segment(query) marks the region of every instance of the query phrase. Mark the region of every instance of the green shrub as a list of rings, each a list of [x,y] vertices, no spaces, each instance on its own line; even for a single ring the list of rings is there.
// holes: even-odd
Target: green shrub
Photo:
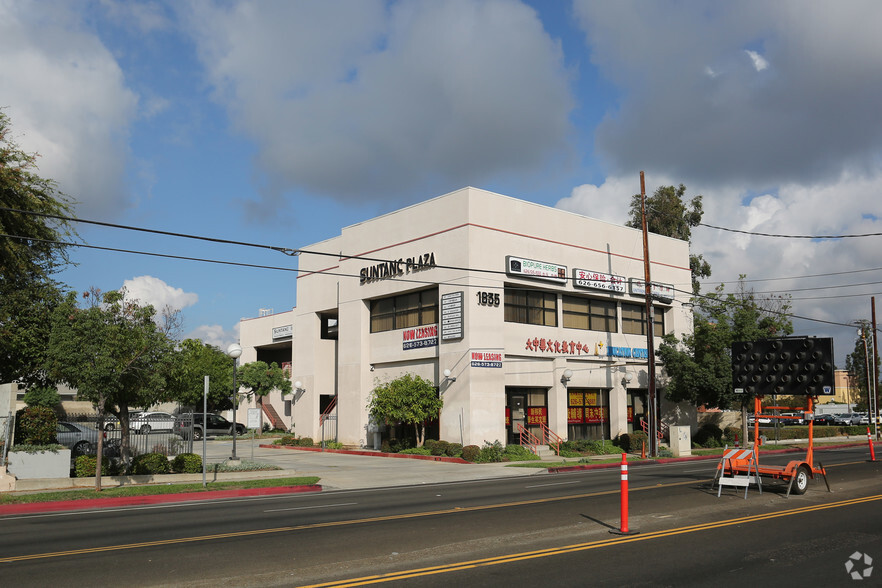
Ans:
[[[285,435],[278,439],[273,442],[275,445],[290,446],[296,446],[296,437],[292,435]]]
[[[61,399],[56,387],[49,386],[45,387],[39,386],[29,386],[24,395],[23,400],[27,406],[32,407],[40,406],[53,409],[61,404]]]
[[[449,443],[445,452],[446,455],[450,457],[461,457],[463,450],[463,446],[458,443]]]
[[[428,456],[433,455],[431,451],[424,447],[422,448],[413,448],[405,449],[399,452],[399,454],[410,455],[423,455]]]
[[[384,453],[390,453],[392,452],[391,447],[389,440],[384,440],[381,442],[381,446],[380,451]]]
[[[478,463],[490,463],[501,462],[503,457],[503,448],[500,442],[497,440],[491,443],[485,440],[484,445],[480,450],[478,458]]]
[[[463,447],[461,456],[465,461],[472,462],[477,462],[481,452],[481,449],[476,445],[468,445]]]
[[[432,452],[432,455],[442,456],[447,454],[450,443],[444,440],[440,440],[435,444],[435,448]]]
[[[704,423],[698,429],[692,439],[693,443],[703,447],[719,447],[721,444],[723,433],[722,429],[717,425],[713,423]]]
[[[503,454],[503,458],[507,461],[522,461],[537,460],[540,458],[526,447],[518,444],[510,444],[505,447]]]
[[[674,456],[670,449],[662,447],[658,449],[658,457],[661,458],[670,458],[674,457]]]
[[[202,461],[201,456],[193,453],[183,453],[175,456],[171,463],[171,470],[175,473],[202,473]]]
[[[575,451],[561,448],[560,453],[559,451],[558,456],[562,458],[566,458],[581,457],[582,453],[578,451]]]
[[[648,437],[643,431],[634,431],[636,432],[623,434],[617,437],[613,442],[626,452],[638,452],[642,451],[643,444],[648,441]]]
[[[330,449],[339,450],[344,448],[344,446],[342,442],[329,441],[324,444],[326,449]]]
[[[444,453],[434,453],[439,442],[438,440],[432,439],[426,439],[422,447],[430,451],[432,455],[441,455]]]
[[[38,406],[24,408],[16,413],[16,421],[14,445],[46,445],[56,443],[57,421],[57,415],[48,407]]]
[[[312,438],[308,437],[302,437],[297,440],[297,446],[304,447],[313,447],[314,445],[314,441]]]
[[[95,477],[97,462],[97,456],[93,455],[81,455],[75,458],[74,467],[74,471],[75,477]],[[117,475],[118,471],[115,464],[107,457],[103,457],[101,475]]]
[[[131,475],[142,475],[165,474],[169,473],[171,469],[170,463],[166,456],[158,453],[145,453],[137,456],[133,458],[130,468]]]

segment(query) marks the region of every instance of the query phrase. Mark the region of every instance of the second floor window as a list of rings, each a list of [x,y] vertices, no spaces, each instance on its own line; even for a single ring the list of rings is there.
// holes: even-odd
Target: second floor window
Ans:
[[[505,292],[504,311],[505,321],[510,322],[549,326],[557,326],[557,294],[548,292],[506,288]]]
[[[373,333],[418,326],[436,324],[438,320],[438,292],[435,288],[371,301],[370,309],[371,315],[371,332]]]

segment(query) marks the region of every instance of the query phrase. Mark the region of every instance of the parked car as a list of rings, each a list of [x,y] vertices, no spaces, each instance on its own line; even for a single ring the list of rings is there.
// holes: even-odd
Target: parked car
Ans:
[[[859,417],[859,422],[856,424],[865,425],[869,425],[870,421],[869,416],[867,413],[856,413]]]
[[[138,432],[142,434],[147,434],[153,431],[173,431],[176,417],[168,413],[155,411],[146,411],[130,416],[130,430],[134,432]]]
[[[804,425],[805,423],[804,413],[800,412],[789,412],[787,413],[782,413],[781,416],[796,417],[794,418],[780,419],[784,425]]]
[[[98,436],[98,431],[83,424],[59,421],[57,424],[56,433],[58,443],[70,449],[73,456],[94,453],[96,449]]]
[[[759,419],[759,424],[764,425],[771,424],[772,421],[771,418],[761,415]],[[748,414],[748,424],[753,425],[757,420],[754,414]]]
[[[861,415],[857,413],[842,413],[834,415],[834,424],[839,425],[860,425]]]
[[[815,414],[813,418],[814,425],[831,425],[835,424],[835,415],[831,414]]]
[[[189,438],[191,429],[194,441],[202,439],[203,433],[208,436],[219,435],[231,435],[233,431],[233,424],[222,416],[215,414],[207,414],[207,426],[203,426],[205,418],[203,413],[182,413],[175,418],[173,431],[177,434],[185,438]],[[237,434],[243,434],[248,430],[242,423],[236,423],[236,430]]]

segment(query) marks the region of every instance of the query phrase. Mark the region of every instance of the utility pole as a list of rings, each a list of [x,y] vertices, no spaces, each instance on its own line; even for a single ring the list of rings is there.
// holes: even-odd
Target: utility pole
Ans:
[[[879,366],[876,361],[877,353],[877,331],[875,305],[875,296],[871,296],[871,314],[872,324],[873,346],[874,351],[873,356],[873,381],[872,385],[873,403],[873,409],[872,413],[873,417],[874,433],[877,439],[879,438],[878,423],[878,415],[879,411],[878,406],[877,384],[879,380],[878,373]]]
[[[656,385],[654,339],[654,314],[652,302],[650,264],[648,240],[648,232],[645,205],[646,198],[644,172],[640,171],[641,207],[643,242],[645,290],[645,304],[647,339],[648,365],[648,408],[650,457],[658,457],[658,413],[656,399]]]

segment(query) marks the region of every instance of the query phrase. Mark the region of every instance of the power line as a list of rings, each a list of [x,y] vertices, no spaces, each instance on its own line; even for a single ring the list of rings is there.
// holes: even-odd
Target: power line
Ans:
[[[332,253],[297,249],[201,236],[118,224],[22,210],[5,207],[0,207],[1,210],[44,217],[135,231],[211,242],[261,248],[276,251],[292,256],[309,254],[346,259],[357,259],[382,263],[391,261],[389,259],[375,258],[359,255],[344,255],[340,253]],[[14,235],[0,235],[4,237],[35,241],[102,250],[209,263],[308,273],[307,270],[258,265],[156,253],[95,246],[77,243],[36,239]],[[456,266],[435,265],[436,268],[506,275],[505,271],[467,268]],[[852,326],[844,324],[792,314],[777,312],[777,314],[805,320],[841,326]],[[708,298],[724,303],[722,299],[705,296],[700,294],[696,295],[691,291],[674,288],[674,291],[693,296]],[[316,270],[309,273],[319,273],[355,278],[360,276],[330,272],[329,268],[324,270]],[[414,283],[435,284],[439,282],[433,281],[426,282],[408,279]]]

